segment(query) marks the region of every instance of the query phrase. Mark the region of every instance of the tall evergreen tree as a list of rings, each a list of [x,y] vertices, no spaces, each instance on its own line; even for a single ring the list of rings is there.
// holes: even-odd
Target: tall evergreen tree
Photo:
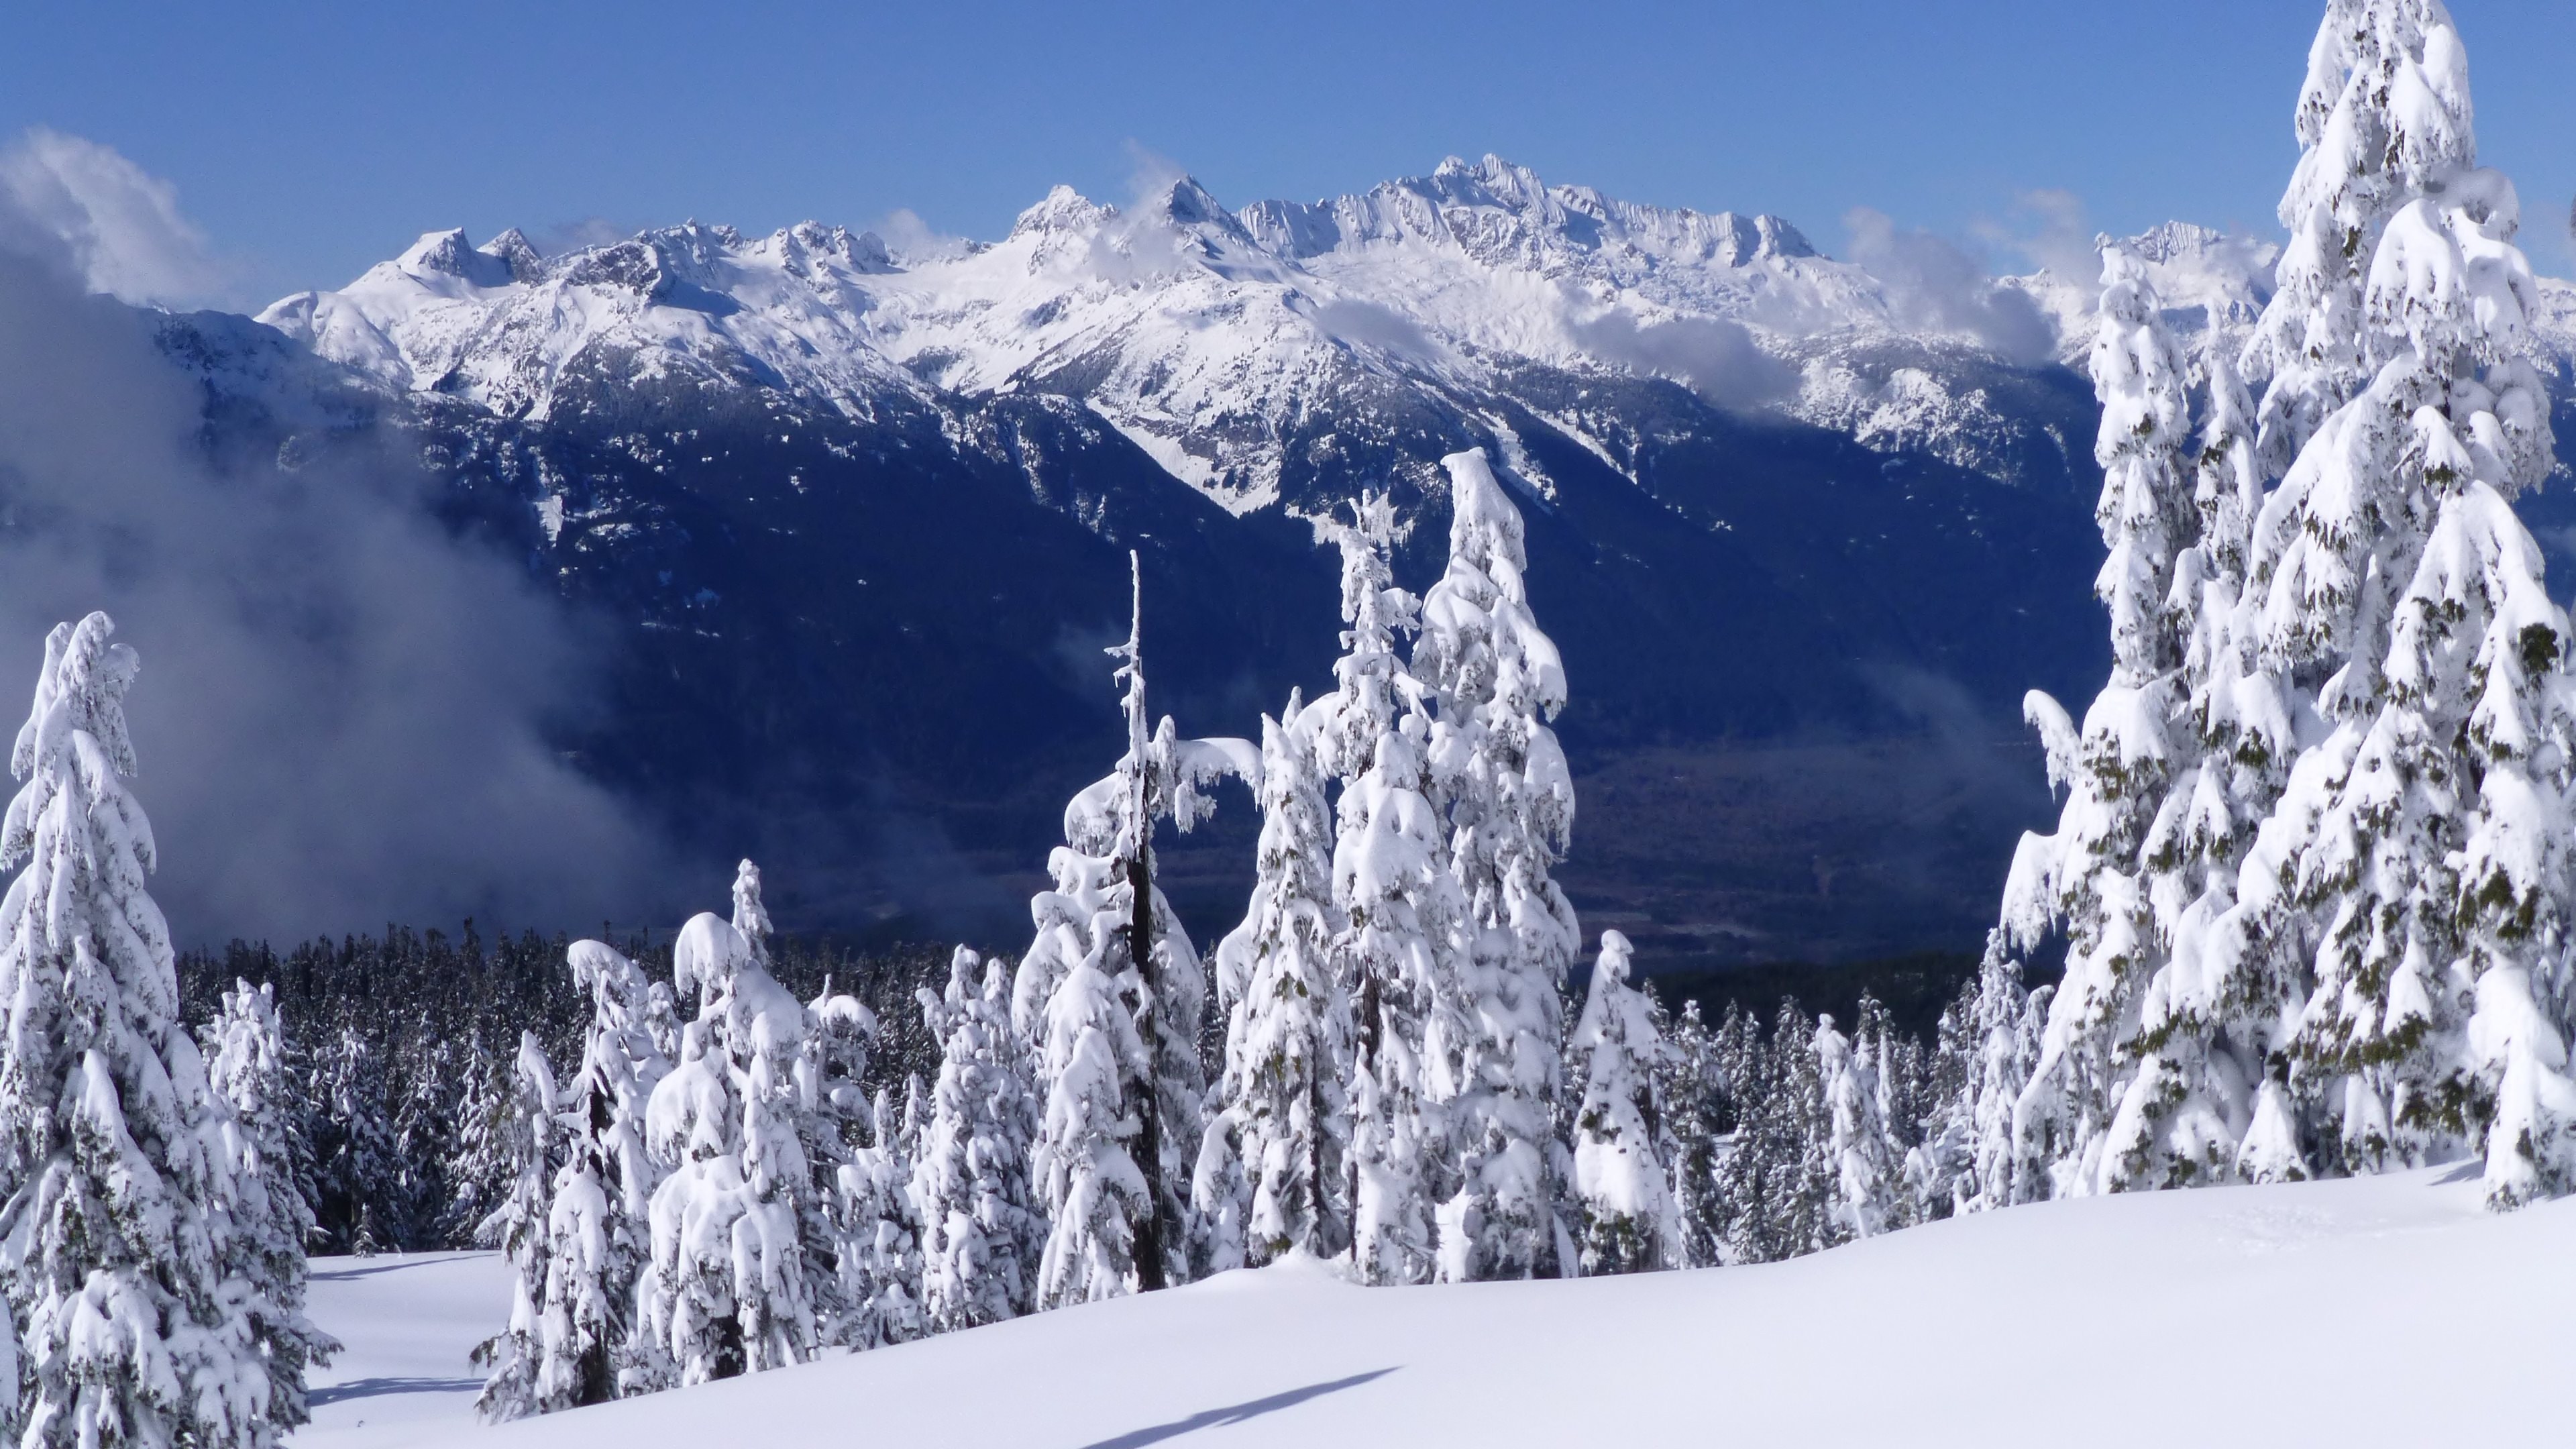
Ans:
[[[512,1304],[505,1328],[473,1349],[472,1364],[489,1372],[475,1407],[487,1423],[499,1423],[570,1406],[560,1375],[547,1372],[566,1327],[547,1313],[549,1226],[554,1171],[557,1092],[551,1067],[534,1033],[523,1033],[514,1065],[507,1141],[516,1165],[511,1193],[480,1227],[481,1236],[498,1247],[513,1270]]]
[[[2320,30],[2297,119],[2304,154],[2281,208],[2294,240],[2247,363],[2268,375],[2262,453],[2285,471],[2255,527],[2246,622],[2262,669],[2313,695],[2327,733],[2301,757],[2245,871],[2246,935],[2274,956],[2304,952],[2314,981],[2288,1039],[2289,1082],[2330,1168],[2448,1159],[2488,1141],[2491,1197],[2501,1207],[2568,1186],[2564,1060],[2565,801],[2570,735],[2566,621],[2540,588],[2540,555],[2508,504],[2551,467],[2547,391],[2524,356],[2525,319],[2539,303],[2527,264],[2512,243],[2519,216],[2510,183],[2477,165],[2464,48],[2437,0],[2341,0]],[[2492,1134],[2506,1077],[2515,1080],[2515,1127]]]
[[[806,1008],[759,964],[752,941],[723,918],[704,912],[684,925],[673,947],[675,985],[697,1002],[697,1016],[684,1027],[678,1061],[652,1092],[646,1114],[647,1147],[666,1172],[651,1202],[652,1260],[638,1290],[638,1323],[620,1387],[636,1391],[761,1371],[806,1360],[820,1344],[801,1209],[813,1180],[803,1153],[800,1092],[809,1024]]]
[[[1029,1151],[1037,1129],[1035,1099],[1018,1039],[1011,1029],[1005,967],[996,960],[977,982],[978,955],[962,947],[955,953],[945,994],[920,991],[921,1005],[943,1050],[911,1187],[922,1217],[923,1305],[927,1326],[934,1333],[1002,1321],[1029,1312],[1047,1233],[1030,1200]]]
[[[411,1215],[393,1123],[390,1085],[381,1049],[354,1025],[343,1025],[317,1068],[317,1088],[327,1127],[317,1147],[319,1217],[331,1250],[365,1256],[402,1247],[401,1228]]]
[[[210,1085],[230,1105],[230,1121],[215,1121],[229,1178],[220,1199],[227,1232],[221,1236],[227,1313],[249,1324],[254,1344],[269,1368],[269,1422],[280,1434],[308,1421],[305,1373],[338,1351],[340,1344],[313,1326],[304,1312],[307,1283],[306,1241],[313,1225],[310,1207],[293,1176],[292,1114],[300,1107],[271,987],[238,980],[200,1034]]]
[[[512,1145],[512,1064],[495,1058],[479,1028],[470,1031],[453,1058],[456,1129],[444,1175],[453,1193],[444,1215],[442,1239],[454,1247],[477,1244],[480,1224],[503,1203],[516,1180],[517,1160]]]
[[[1448,860],[1448,835],[1430,800],[1428,689],[1410,674],[1395,651],[1399,635],[1418,627],[1418,601],[1392,583],[1393,510],[1383,496],[1355,503],[1353,522],[1320,521],[1316,532],[1340,551],[1344,629],[1335,690],[1308,705],[1305,722],[1325,773],[1339,780],[1331,897],[1343,924],[1333,946],[1337,977],[1352,1004],[1354,1029],[1349,1186],[1352,1260],[1366,1281],[1400,1283],[1429,1281],[1436,1264],[1430,1205],[1455,1191],[1456,1168],[1434,1093],[1454,1085],[1454,1033],[1439,1042],[1440,1079],[1434,1082],[1424,1011],[1437,982],[1458,972],[1458,929],[1466,910]],[[1452,1001],[1464,996],[1454,983],[1444,989]]]
[[[177,981],[167,927],[145,884],[158,859],[151,827],[125,783],[137,772],[122,705],[140,665],[103,612],[51,631],[30,714],[17,738],[10,766],[22,783],[0,826],[0,867],[23,867],[0,902],[0,1188],[0,1279],[9,1297],[18,1370],[11,1419],[24,1446],[273,1445],[288,1426],[273,1417],[282,1399],[292,1404],[298,1367],[266,1357],[258,1316],[283,1304],[244,1311],[257,1285],[233,1274],[246,1255],[221,1211],[235,1166],[222,1144],[232,1116],[178,1018]]]
[[[1825,1126],[1823,1148],[1831,1182],[1831,1211],[1846,1236],[1853,1238],[1871,1237],[1904,1225],[1899,1206],[1903,1200],[1899,1150],[1884,1112],[1881,1088],[1886,1036],[1866,1029],[1870,1002],[1863,998],[1863,1027],[1856,1041],[1837,1030],[1832,1015],[1818,1017],[1812,1040]]]
[[[1575,913],[1549,874],[1569,844],[1575,805],[1570,772],[1548,721],[1566,704],[1566,680],[1558,650],[1530,614],[1523,523],[1479,449],[1447,456],[1452,514],[1449,561],[1442,578],[1424,597],[1412,673],[1436,693],[1439,709],[1427,757],[1432,798],[1445,807],[1450,863],[1462,897],[1455,968],[1436,978],[1426,1032],[1445,1047],[1433,1056],[1449,1078],[1443,1095],[1457,1166],[1457,1192],[1440,1208],[1440,1275],[1456,1279],[1515,1278],[1562,1271],[1570,1239],[1559,1216],[1569,1174],[1556,1138],[1564,1048],[1560,998],[1580,938]]]
[[[1936,1142],[1919,1177],[1919,1215],[1928,1217],[2005,1207],[2044,1195],[2046,1180],[2039,1166],[2017,1151],[2015,1113],[2039,1054],[2053,988],[2028,991],[2004,930],[1992,932],[1978,973],[1939,1024],[1941,1051],[1956,1064],[1946,1074],[1953,1085],[1936,1106],[1932,1134]]]
[[[1622,932],[1604,931],[1584,1010],[1568,1044],[1582,1067],[1581,1093],[1572,1124],[1574,1192],[1580,1214],[1579,1267],[1585,1275],[1658,1270],[1683,1266],[1681,1223],[1671,1189],[1675,1148],[1660,1087],[1669,1052],[1657,1025],[1650,997],[1630,984],[1632,946]]]
[[[1819,1023],[1790,1000],[1780,1005],[1769,1041],[1763,1039],[1757,1019],[1732,1010],[1720,1032],[1720,1055],[1735,1118],[1734,1143],[1719,1172],[1728,1211],[1724,1233],[1727,1259],[1738,1264],[1776,1261],[1839,1245],[1851,1236],[1848,1215],[1835,1212],[1841,1177],[1832,1153],[1833,1127],[1816,1043]]]
[[[1687,1001],[1667,1036],[1671,1048],[1658,1069],[1658,1089],[1674,1141],[1673,1195],[1680,1236],[1681,1266],[1695,1268],[1721,1264],[1725,1214],[1720,1171],[1725,1152],[1720,1040],[1706,1025],[1697,1000]]]
[[[1332,894],[1332,822],[1299,697],[1293,692],[1279,719],[1263,719],[1261,798],[1262,814],[1253,897],[1245,917],[1215,952],[1219,993],[1228,1010],[1222,1101],[1245,1198],[1240,1207],[1249,1262],[1258,1265],[1296,1250],[1329,1257],[1348,1248],[1347,1184],[1350,1125],[1346,1088],[1353,1052],[1350,1000],[1333,964],[1333,944],[1346,925]]]
[[[548,1334],[540,1377],[550,1396],[572,1407],[614,1398],[641,1277],[651,1258],[650,1203],[663,1171],[645,1148],[647,1110],[653,1089],[670,1068],[649,1028],[657,1007],[667,1014],[667,989],[649,979],[636,963],[600,941],[574,942],[565,953],[569,974],[593,1003],[578,1068],[561,1092],[557,1124],[564,1143],[548,1216],[543,1315]]]
[[[1032,1167],[1053,1227],[1040,1273],[1040,1304],[1050,1306],[1186,1281],[1206,1265],[1205,1243],[1195,1240],[1189,1207],[1206,1089],[1199,1051],[1206,996],[1206,970],[1154,881],[1153,829],[1167,818],[1186,832],[1213,808],[1205,787],[1228,774],[1258,783],[1259,755],[1244,740],[1179,740],[1169,717],[1149,730],[1142,638],[1141,564],[1131,555],[1134,607],[1128,641],[1108,652],[1118,660],[1129,746],[1112,773],[1075,796],[1065,810],[1065,845],[1050,860],[1057,887],[1032,901],[1040,936],[1023,958],[1014,996],[1015,1027],[1033,1043],[1047,1102]]]
[[[2179,861],[2151,850],[2151,835],[2186,750],[2176,621],[2169,611],[2176,555],[2196,532],[2185,375],[2141,263],[2117,246],[2106,248],[2102,316],[2090,363],[2103,414],[2095,452],[2105,474],[2096,516],[2109,554],[2095,587],[2111,614],[2112,674],[2078,729],[2047,695],[2033,691],[2025,709],[2047,744],[2051,782],[2069,790],[2057,832],[2025,836],[2012,864],[2003,923],[2025,950],[2054,929],[2067,940],[2066,971],[2018,1117],[2026,1154],[2048,1164],[2054,1194],[2105,1191],[2128,1182],[2128,1160],[2118,1153],[2105,1165],[2105,1142],[2135,1069],[2137,1002],[2161,966],[2169,938],[2156,909]]]

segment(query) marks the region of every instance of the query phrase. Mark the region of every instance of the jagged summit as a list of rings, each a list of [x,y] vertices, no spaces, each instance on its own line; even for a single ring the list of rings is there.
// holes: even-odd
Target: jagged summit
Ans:
[[[1798,230],[1780,218],[1646,206],[1611,200],[1589,187],[1549,186],[1532,171],[1489,154],[1477,163],[1448,157],[1428,176],[1385,182],[1367,192],[1310,203],[1259,202],[1243,211],[1244,223],[1263,244],[1286,256],[1308,257],[1346,248],[1408,240],[1445,242],[1504,263],[1539,264],[1580,254],[1625,251],[1678,263],[1741,267],[1765,259],[1812,258],[1819,255]]]
[[[1972,337],[1920,332],[1915,308],[1863,267],[1824,256],[1785,219],[1623,202],[1489,155],[1334,198],[1228,207],[1196,179],[1174,174],[1122,209],[1060,186],[1020,215],[1003,241],[896,255],[878,235],[808,221],[758,238],[694,221],[545,257],[516,230],[475,248],[461,231],[434,232],[342,289],[283,298],[259,319],[397,394],[433,392],[511,417],[619,419],[736,396],[785,394],[856,419],[1005,394],[1065,397],[1140,445],[1168,471],[1239,512],[1279,500],[1298,448],[1377,448],[1398,435],[1468,437],[1533,367],[1564,375],[1668,378],[1727,408],[1768,410],[1984,469],[2009,468],[1987,371],[2006,366]],[[2139,240],[2222,327],[2259,309],[2270,252],[2193,226],[2171,227]],[[2023,280],[2068,336],[2086,325],[2092,278]],[[1596,453],[1608,445],[1569,417],[1559,425]]]

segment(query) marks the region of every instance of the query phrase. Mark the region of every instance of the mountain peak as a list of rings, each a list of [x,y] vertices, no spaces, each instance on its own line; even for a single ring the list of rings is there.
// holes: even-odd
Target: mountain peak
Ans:
[[[1095,204],[1068,185],[1058,184],[1037,204],[1020,213],[1010,233],[1013,239],[1026,235],[1086,230],[1097,226],[1116,214],[1114,208]]]
[[[508,286],[513,279],[510,265],[498,256],[474,249],[461,228],[425,233],[394,262],[399,269],[416,277],[443,276],[458,279],[478,287]]]
[[[474,250],[498,260],[506,267],[512,280],[522,282],[533,280],[542,270],[544,257],[519,228],[511,227]]]

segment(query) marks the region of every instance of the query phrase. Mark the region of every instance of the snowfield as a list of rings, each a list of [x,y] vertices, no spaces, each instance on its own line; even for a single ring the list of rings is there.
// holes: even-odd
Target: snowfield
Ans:
[[[322,1257],[312,1258],[308,1312],[317,1325],[340,1340],[344,1350],[311,1377],[312,1422],[292,1437],[300,1449],[384,1448],[451,1438],[459,1427],[475,1424],[472,1408],[482,1377],[467,1363],[471,1347],[497,1330],[508,1314],[512,1283],[510,1265],[497,1253],[386,1254],[372,1258]]]
[[[2576,1199],[2488,1215],[2472,1166],[2369,1179],[2057,1201],[1939,1223],[1783,1264],[1567,1282],[1362,1290],[1311,1264],[1232,1274],[1186,1289],[1072,1309],[877,1352],[486,1430],[472,1423],[465,1352],[506,1310],[506,1269],[483,1254],[316,1261],[315,1318],[351,1345],[299,1446],[458,1444],[612,1449],[821,1443],[1131,1449],[1153,1444],[1374,1446],[1733,1443],[1815,1446],[2555,1443],[2570,1427],[2565,1375],[2576,1350]]]

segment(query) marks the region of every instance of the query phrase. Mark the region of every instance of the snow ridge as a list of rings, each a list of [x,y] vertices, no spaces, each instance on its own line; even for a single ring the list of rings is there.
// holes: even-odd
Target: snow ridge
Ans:
[[[281,298],[257,319],[391,395],[442,395],[504,417],[560,422],[628,415],[638,395],[687,406],[783,397],[863,422],[1020,393],[1073,398],[1175,475],[1239,513],[1276,503],[1291,449],[1311,445],[1319,420],[1344,437],[1382,441],[1421,421],[1478,436],[1526,370],[1669,378],[1732,410],[1763,410],[1847,432],[1881,450],[1918,447],[1971,469],[1996,470],[2012,427],[1988,387],[2002,360],[1972,336],[1924,329],[1896,287],[1858,264],[1825,257],[1784,219],[1632,204],[1487,156],[1341,197],[1227,208],[1192,178],[1175,178],[1125,209],[1058,187],[1021,215],[1002,241],[893,250],[878,235],[808,222],[757,238],[695,221],[546,257],[515,229],[476,247],[459,231],[434,232],[342,288]],[[2175,222],[2133,242],[2184,335],[2241,333],[2267,298],[2274,247]],[[2089,348],[2092,278],[2038,274],[1994,284],[2026,292],[2054,324],[2066,359]]]

